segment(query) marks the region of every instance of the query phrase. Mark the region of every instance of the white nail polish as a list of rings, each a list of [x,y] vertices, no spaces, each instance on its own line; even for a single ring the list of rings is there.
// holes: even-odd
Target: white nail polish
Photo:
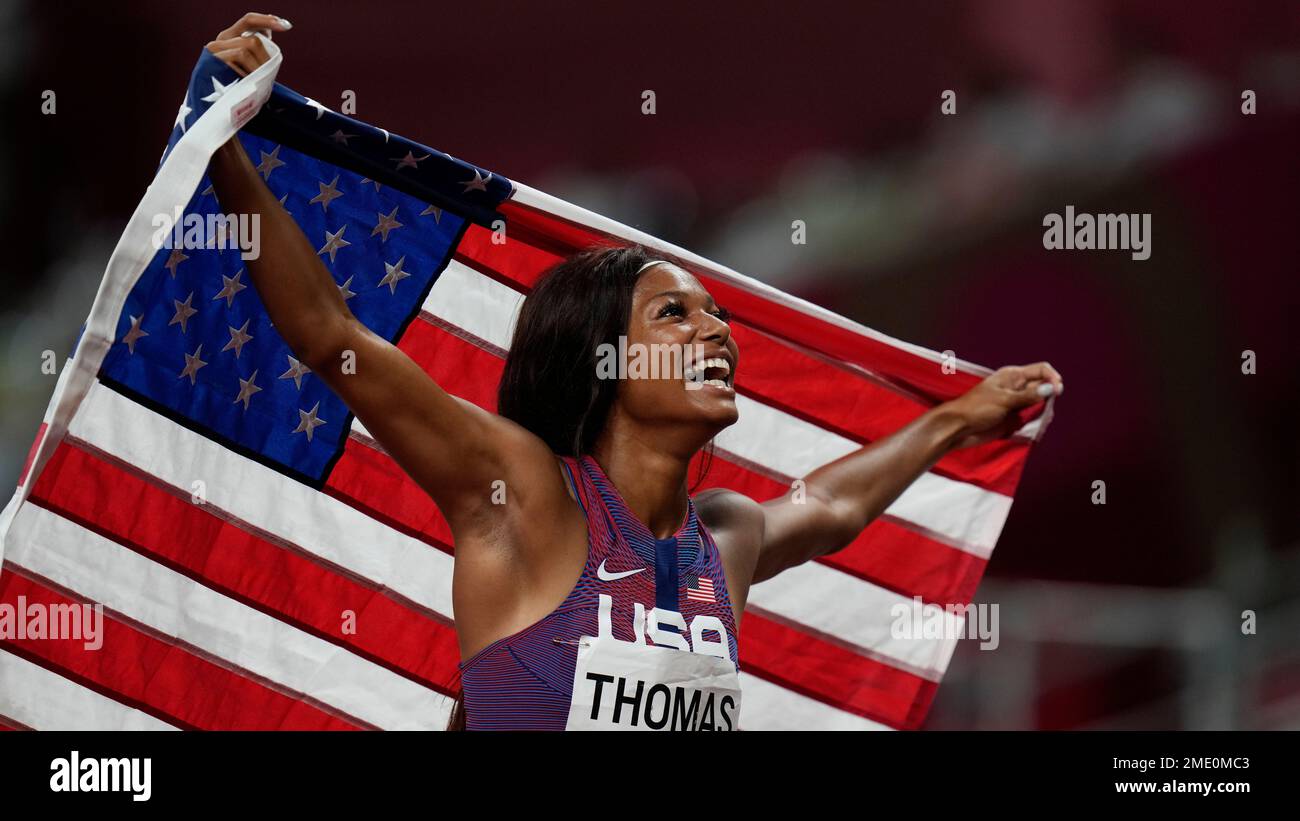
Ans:
[[[284,29],[288,30],[292,28],[292,24],[287,19],[280,17],[276,17],[281,23]]]
[[[1055,387],[1050,383],[1044,383],[1039,385],[1036,392],[1039,397],[1049,397],[1055,393]]]

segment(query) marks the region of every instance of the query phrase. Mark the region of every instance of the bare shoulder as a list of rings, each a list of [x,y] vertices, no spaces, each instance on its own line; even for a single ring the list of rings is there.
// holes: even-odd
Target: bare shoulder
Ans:
[[[755,523],[760,524],[763,514],[761,505],[746,495],[726,488],[710,488],[699,493],[694,498],[698,515],[711,530],[752,527]]]
[[[760,504],[744,494],[724,488],[713,488],[700,492],[695,498],[696,509],[700,518],[718,543],[720,547],[755,555],[762,542],[764,526],[764,511]]]

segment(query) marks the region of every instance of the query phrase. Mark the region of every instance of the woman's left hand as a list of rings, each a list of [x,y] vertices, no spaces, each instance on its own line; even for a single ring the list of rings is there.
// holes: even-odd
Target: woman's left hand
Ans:
[[[965,394],[945,404],[948,410],[956,414],[963,424],[960,435],[956,438],[954,448],[969,447],[1007,436],[1018,427],[1017,411],[1035,404],[1053,395],[1060,395],[1064,389],[1061,375],[1045,361],[1029,365],[1002,367]]]

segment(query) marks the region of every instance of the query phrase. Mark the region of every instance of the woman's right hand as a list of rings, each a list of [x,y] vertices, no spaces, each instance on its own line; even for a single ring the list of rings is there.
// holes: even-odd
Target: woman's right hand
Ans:
[[[271,36],[274,31],[288,31],[291,27],[290,22],[277,16],[250,12],[241,17],[235,24],[224,30],[204,47],[242,76],[246,76],[270,58],[260,39],[253,35],[256,31]]]

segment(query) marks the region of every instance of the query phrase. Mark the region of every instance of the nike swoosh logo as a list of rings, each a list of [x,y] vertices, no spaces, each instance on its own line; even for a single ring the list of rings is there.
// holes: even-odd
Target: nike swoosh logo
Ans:
[[[606,571],[605,565],[607,560],[602,560],[598,570],[598,578],[603,581],[612,581],[628,577],[635,574],[644,571],[644,567],[622,572],[611,573]]]

